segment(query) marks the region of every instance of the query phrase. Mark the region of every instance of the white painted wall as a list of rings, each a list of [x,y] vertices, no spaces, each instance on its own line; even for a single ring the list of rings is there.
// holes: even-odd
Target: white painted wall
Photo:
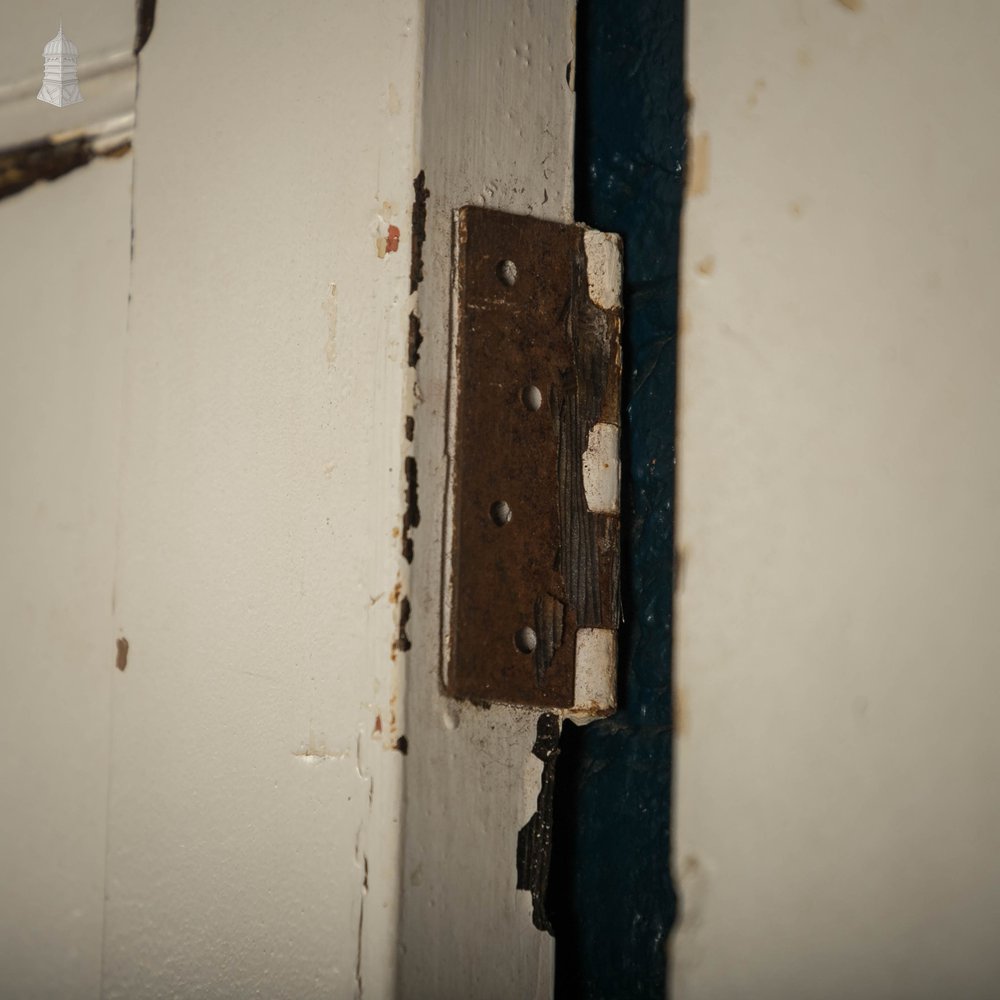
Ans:
[[[680,1000],[700,998],[992,998],[1000,988],[995,932],[1000,903],[1000,800],[997,794],[1000,639],[993,625],[1000,584],[1000,464],[995,439],[1000,418],[997,261],[1000,257],[1000,148],[994,128],[1000,7],[976,2],[787,0],[745,3],[695,0],[689,5],[689,61],[694,157],[684,228],[676,674],[678,705],[675,865],[684,913],[672,945],[674,995]]]

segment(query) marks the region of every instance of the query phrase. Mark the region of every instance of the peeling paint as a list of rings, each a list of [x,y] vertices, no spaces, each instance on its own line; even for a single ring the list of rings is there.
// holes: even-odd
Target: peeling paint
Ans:
[[[532,897],[532,916],[534,925],[539,929],[552,933],[552,925],[547,912],[545,901],[551,865],[553,814],[553,798],[555,787],[555,767],[559,752],[560,721],[556,715],[547,713],[538,717],[536,737],[532,752],[543,764],[541,782],[537,798],[537,811],[518,832],[516,857],[517,889],[529,891]]]
[[[620,307],[621,303],[622,273],[622,253],[620,236],[589,229],[584,232],[584,247],[587,271],[588,293],[591,300],[598,308],[609,309]]]
[[[400,651],[405,652],[410,650],[412,645],[406,631],[411,613],[411,607],[409,598],[403,597],[399,603],[399,615],[398,634],[395,644],[395,648]]]
[[[300,749],[294,752],[293,756],[307,763],[320,763],[330,760],[341,760],[349,758],[352,754],[350,750],[327,751],[325,740],[321,738],[317,739],[311,731],[308,741],[301,744]]]
[[[598,628],[579,628],[576,637],[576,665],[573,714],[580,714],[586,716],[613,714],[616,706],[617,650],[617,635],[615,630]]]
[[[403,517],[402,549],[404,557],[408,563],[412,563],[413,557],[413,542],[409,531],[420,524],[420,515],[417,496],[418,492],[417,483],[417,466],[416,459],[412,456],[407,456],[404,463],[406,484],[406,506]]]
[[[52,181],[79,167],[86,165],[97,157],[117,158],[128,154],[132,149],[131,138],[125,137],[107,148],[101,141],[101,136],[94,134],[76,134],[71,138],[59,140],[53,137],[35,141],[0,152],[0,200],[19,192],[42,180]]]
[[[620,476],[619,445],[619,427],[608,423],[597,423],[589,431],[586,451],[582,454],[583,481],[586,502],[589,512],[617,514],[619,510]]]
[[[420,357],[419,350],[423,341],[421,330],[419,317],[412,311],[409,317],[408,346],[408,365],[411,367],[416,367]]]
[[[414,186],[415,196],[412,213],[411,279],[410,284],[411,293],[416,291],[423,278],[423,247],[426,236],[427,202],[430,192],[425,184],[425,175],[422,169],[414,180]]]

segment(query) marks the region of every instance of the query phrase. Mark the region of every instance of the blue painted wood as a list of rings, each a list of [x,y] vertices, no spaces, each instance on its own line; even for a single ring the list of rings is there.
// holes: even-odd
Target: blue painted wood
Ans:
[[[625,415],[623,442],[623,627],[621,633],[620,708],[615,717],[581,728],[565,725],[557,767],[553,867],[548,902],[557,933],[556,996],[601,1000],[663,998],[666,991],[666,945],[677,904],[668,869],[672,707],[670,683],[679,233],[685,153],[684,0],[581,0],[578,11],[576,218],[599,229],[621,233],[625,241],[624,329]]]

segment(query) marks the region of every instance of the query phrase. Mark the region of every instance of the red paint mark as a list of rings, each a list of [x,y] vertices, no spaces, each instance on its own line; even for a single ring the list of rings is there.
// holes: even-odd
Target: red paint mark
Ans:
[[[386,241],[386,253],[398,252],[400,236],[400,231],[397,226],[390,224],[388,227],[388,233]]]
[[[373,736],[382,733],[382,724],[381,715],[377,714],[376,716],[373,733]]]

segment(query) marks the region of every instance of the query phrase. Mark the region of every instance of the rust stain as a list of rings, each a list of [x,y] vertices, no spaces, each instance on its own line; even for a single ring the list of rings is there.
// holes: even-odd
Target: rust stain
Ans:
[[[804,207],[801,201],[796,200],[789,204],[789,211],[793,217],[798,218],[803,214]]]
[[[694,137],[690,147],[688,162],[688,191],[691,196],[697,196],[707,193],[709,189],[710,153],[710,138],[708,133],[700,133]]]
[[[696,264],[696,269],[700,275],[709,276],[713,274],[715,270],[715,259],[713,255],[708,255]]]
[[[397,580],[389,596],[389,602],[393,604],[398,603],[400,597],[402,586],[401,580],[397,579]]]
[[[391,224],[388,227],[388,233],[386,239],[385,253],[393,253],[398,251],[400,238],[400,231],[398,226]]]
[[[126,669],[129,649],[129,641],[124,637],[119,637],[116,642],[117,653],[116,654],[116,666],[119,671],[123,671]]]
[[[864,0],[835,0],[841,6],[850,11],[856,13],[862,11],[864,4]]]
[[[381,713],[376,713],[375,721],[372,735],[374,736],[382,734],[383,729],[382,724]]]

